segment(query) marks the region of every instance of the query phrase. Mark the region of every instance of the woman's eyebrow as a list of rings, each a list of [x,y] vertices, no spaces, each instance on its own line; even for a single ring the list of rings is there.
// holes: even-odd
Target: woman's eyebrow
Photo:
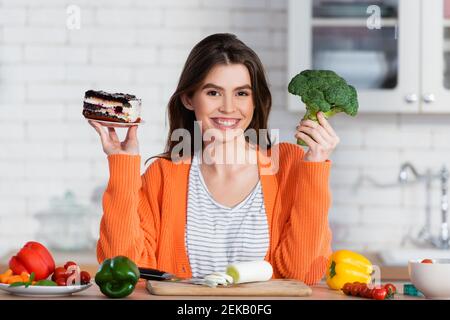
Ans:
[[[222,90],[224,90],[224,88],[219,86],[212,83],[206,83],[202,88],[202,90],[208,88],[212,88]],[[253,88],[249,85],[247,84],[235,88],[234,90],[249,89],[251,90]]]

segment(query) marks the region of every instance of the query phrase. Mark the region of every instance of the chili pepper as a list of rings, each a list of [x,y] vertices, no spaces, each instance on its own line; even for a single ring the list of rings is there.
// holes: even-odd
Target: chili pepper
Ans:
[[[332,254],[326,274],[326,281],[328,286],[332,289],[337,290],[341,290],[346,282],[351,282],[349,283],[358,282],[367,284],[370,283],[373,268],[371,262],[366,258],[358,253],[347,250],[338,250]]]
[[[95,281],[103,294],[111,298],[122,298],[127,296],[133,292],[136,284],[141,276],[138,268],[134,262],[125,256],[118,256],[111,259],[105,260],[100,267],[95,277]]]
[[[19,275],[23,272],[30,274],[34,271],[36,280],[40,280],[45,279],[51,274],[52,274],[55,268],[55,263],[53,258],[48,250],[40,243],[31,241],[26,243],[22,249],[16,254],[18,255],[12,257],[9,262],[9,266],[13,273]]]

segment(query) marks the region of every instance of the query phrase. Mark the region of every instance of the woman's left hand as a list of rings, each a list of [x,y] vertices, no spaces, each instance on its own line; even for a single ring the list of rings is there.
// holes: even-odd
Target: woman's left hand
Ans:
[[[331,126],[320,111],[317,116],[319,123],[311,120],[302,120],[296,128],[296,132],[295,137],[304,141],[309,146],[308,150],[304,156],[304,161],[317,162],[327,161],[336,147],[340,140]]]

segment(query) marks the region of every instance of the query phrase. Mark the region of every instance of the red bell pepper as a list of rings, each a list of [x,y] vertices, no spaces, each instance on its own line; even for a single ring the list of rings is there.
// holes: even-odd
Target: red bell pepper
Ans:
[[[26,272],[30,274],[34,272],[36,281],[45,279],[54,272],[55,268],[55,262],[52,256],[45,246],[37,242],[30,241],[26,243],[22,249],[14,256],[10,259],[9,264],[10,269],[12,270],[14,274],[21,274],[22,272]]]

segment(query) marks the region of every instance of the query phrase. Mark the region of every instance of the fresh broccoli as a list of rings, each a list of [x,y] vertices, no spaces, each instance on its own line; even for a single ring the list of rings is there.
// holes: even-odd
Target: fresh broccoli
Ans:
[[[306,106],[306,112],[303,118],[318,122],[317,113],[322,110],[326,119],[338,113],[343,112],[351,116],[355,116],[358,111],[358,106],[357,93],[354,87],[347,84],[345,80],[332,71],[326,70],[304,70],[299,74],[292,78],[288,86],[288,91],[292,94],[300,96],[302,101]],[[299,139],[297,143],[301,145],[307,145]]]

